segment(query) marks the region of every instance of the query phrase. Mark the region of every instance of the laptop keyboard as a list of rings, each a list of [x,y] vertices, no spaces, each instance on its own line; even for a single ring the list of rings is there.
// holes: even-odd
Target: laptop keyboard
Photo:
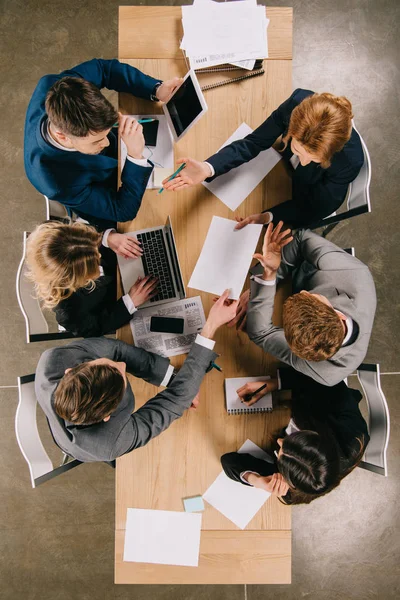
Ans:
[[[137,234],[137,239],[142,243],[143,254],[141,258],[145,275],[151,275],[158,278],[157,290],[158,294],[149,301],[153,302],[176,297],[176,295],[166,251],[162,230],[153,231]]]

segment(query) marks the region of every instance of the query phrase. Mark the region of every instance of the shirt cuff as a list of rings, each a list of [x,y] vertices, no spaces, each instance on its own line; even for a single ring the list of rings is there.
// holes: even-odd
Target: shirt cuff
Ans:
[[[269,216],[269,220],[268,223],[263,224],[266,225],[270,223],[271,221],[272,223],[273,217],[273,213],[269,211],[266,211],[262,214],[265,214]]]
[[[173,365],[169,365],[167,371],[163,380],[160,385],[166,387],[169,383],[174,371],[174,369]]]
[[[198,333],[194,342],[205,347],[211,350],[213,350],[215,345],[215,341],[205,337],[199,334]]]
[[[127,155],[127,159],[135,164],[139,166],[146,167],[151,166],[147,159],[146,158],[136,159]]]
[[[253,275],[252,274],[251,279],[252,279],[261,285],[269,286],[273,286],[276,285],[276,279],[267,281],[257,276]]]
[[[253,485],[244,478],[244,475],[252,473],[252,474],[259,475],[259,473],[255,473],[257,472],[246,470],[248,471],[241,472],[240,474],[240,478],[242,482],[253,487],[254,487]]]
[[[215,174],[215,170],[214,168],[209,162],[205,161],[204,162],[210,169],[211,173],[212,174],[207,177],[213,177]]]
[[[131,315],[138,310],[135,306],[129,294],[124,294],[126,295],[122,296],[122,299],[128,311]]]
[[[109,248],[108,241],[109,234],[112,232],[116,232],[114,228],[109,228],[111,229],[108,229],[103,233],[102,244],[104,247]]]

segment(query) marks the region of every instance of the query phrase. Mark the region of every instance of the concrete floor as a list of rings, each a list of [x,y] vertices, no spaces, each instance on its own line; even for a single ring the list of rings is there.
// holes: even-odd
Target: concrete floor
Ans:
[[[389,450],[389,475],[387,479],[358,469],[328,496],[308,506],[293,508],[293,582],[291,586],[117,586],[113,585],[114,472],[103,464],[85,465],[33,491],[29,484],[28,470],[16,444],[13,423],[17,403],[16,376],[33,372],[40,354],[49,344],[25,345],[25,327],[15,299],[14,282],[22,246],[22,234],[44,218],[44,200],[26,180],[23,168],[23,127],[26,107],[38,79],[46,73],[57,72],[93,57],[113,58],[117,52],[117,5],[135,2],[63,0],[3,0],[0,30],[2,65],[0,104],[3,134],[0,141],[2,161],[1,183],[3,191],[0,244],[2,275],[0,325],[2,336],[0,360],[0,447],[3,460],[0,482],[0,597],[5,600],[136,600],[184,598],[188,600],[259,600],[263,598],[323,600],[389,599],[400,597],[398,571],[399,557],[398,512],[395,507],[398,496],[399,406],[396,396],[400,378],[399,349],[398,284],[399,245],[397,195],[399,183],[398,120],[399,77],[398,73],[400,4],[397,0],[275,1],[270,4],[294,6],[294,41],[293,86],[344,94],[352,100],[356,123],[370,150],[373,168],[371,191],[373,212],[341,224],[329,237],[340,246],[355,246],[357,256],[370,265],[377,287],[379,305],[367,360],[380,363],[383,374],[382,385],[391,409],[392,435]],[[154,2],[148,4],[182,4],[186,2]]]

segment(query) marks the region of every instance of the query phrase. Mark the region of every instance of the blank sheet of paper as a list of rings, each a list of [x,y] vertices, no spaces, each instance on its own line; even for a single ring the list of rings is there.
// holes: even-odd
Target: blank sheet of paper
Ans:
[[[208,189],[234,212],[237,208],[281,159],[281,155],[273,148],[270,148],[261,152],[257,157],[218,177],[211,182],[203,182],[203,185]],[[242,123],[239,127],[225,143],[220,149],[237,140],[242,139],[254,131],[245,123]]]
[[[232,480],[222,471],[203,496],[204,501],[205,500],[241,529],[244,529],[270,496],[270,493],[260,489],[248,486]],[[269,455],[250,440],[246,440],[242,447],[237,451],[240,453],[248,453],[258,458],[269,462],[273,462]]]
[[[170,511],[128,508],[126,526],[124,552],[124,561],[198,567],[201,527],[202,515],[197,513],[178,512]]]
[[[236,221],[214,216],[212,220],[200,255],[187,287],[221,295],[228,287],[231,291],[229,298],[238,299],[241,293],[263,225],[251,224],[239,230],[235,230]]]

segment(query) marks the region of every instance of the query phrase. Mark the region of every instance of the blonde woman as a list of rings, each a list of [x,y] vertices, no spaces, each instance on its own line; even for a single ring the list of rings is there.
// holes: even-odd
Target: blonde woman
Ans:
[[[44,308],[53,309],[58,323],[76,336],[89,337],[100,336],[114,331],[128,322],[138,307],[156,294],[157,281],[148,277],[137,280],[126,295],[116,301],[116,251],[133,257],[139,255],[138,242],[128,247],[128,237],[109,230],[104,234],[100,234],[92,227],[82,223],[67,224],[51,221],[40,225],[30,234],[27,244],[27,263],[29,271],[28,277],[35,283],[37,296]]]
[[[185,162],[186,166],[172,182],[162,182],[166,190],[177,191],[205,180],[209,181],[253,159],[262,151],[271,147],[278,138],[282,136],[282,156],[292,173],[292,198],[262,213],[238,220],[237,230],[250,223],[267,224],[272,221],[276,224],[281,220],[295,227],[305,227],[337,210],[344,201],[349,183],[355,179],[364,161],[361,141],[351,122],[353,116],[351,103],[344,97],[338,97],[328,93],[315,93],[309,90],[297,89],[251,134],[225,147],[204,162],[200,162],[189,158],[182,158],[177,162]]]

